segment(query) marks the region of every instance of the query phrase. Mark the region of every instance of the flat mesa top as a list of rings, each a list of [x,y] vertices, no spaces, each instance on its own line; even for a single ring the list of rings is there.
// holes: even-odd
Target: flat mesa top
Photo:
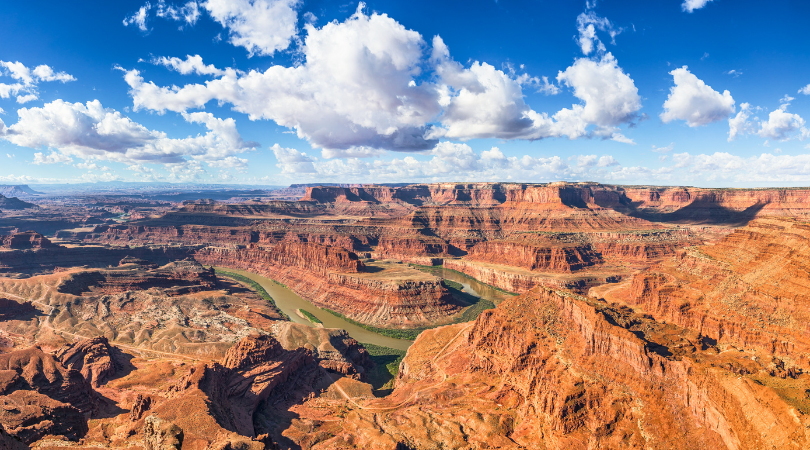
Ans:
[[[364,263],[367,267],[365,272],[350,274],[353,276],[365,279],[387,281],[393,281],[436,282],[439,278],[428,273],[413,268],[397,260],[383,260]]]

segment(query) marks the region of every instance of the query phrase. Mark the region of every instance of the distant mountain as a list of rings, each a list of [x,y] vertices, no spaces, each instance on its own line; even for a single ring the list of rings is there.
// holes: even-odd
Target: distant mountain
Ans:
[[[38,195],[43,195],[43,193],[36,191],[32,189],[27,185],[0,185],[0,195],[7,197],[31,196]]]
[[[37,205],[23,201],[15,197],[9,198],[4,196],[0,194],[0,210],[18,210],[37,207]]]

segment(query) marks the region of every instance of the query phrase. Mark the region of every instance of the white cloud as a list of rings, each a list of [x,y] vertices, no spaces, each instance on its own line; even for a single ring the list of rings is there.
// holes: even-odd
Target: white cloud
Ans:
[[[33,70],[33,74],[41,81],[51,82],[52,81],[59,81],[63,83],[77,80],[73,76],[64,72],[56,72],[50,67],[46,65],[39,65]]]
[[[281,174],[309,174],[316,173],[314,165],[316,159],[309,156],[305,153],[300,152],[295,149],[282,147],[277,143],[271,148],[276,158],[277,162],[276,166],[282,169]]]
[[[34,156],[33,164],[39,165],[43,164],[47,164],[68,163],[72,162],[72,158],[66,155],[52,151],[48,155],[44,155],[43,153],[39,152],[35,153]]]
[[[272,55],[277,51],[286,49],[297,32],[297,9],[301,4],[300,0],[208,0],[201,4],[206,9],[213,19],[229,30],[231,44],[246,48],[250,55]],[[359,10],[365,5],[360,3]]]
[[[695,10],[703,8],[708,3],[713,0],[684,0],[681,6],[683,11],[686,12],[691,13]]]
[[[23,104],[38,99],[38,95],[35,93],[25,95],[17,96],[16,100],[18,104]]]
[[[17,83],[11,84],[0,83],[0,98],[8,98],[12,95],[16,96],[16,102],[22,104],[39,99],[37,88],[39,82],[46,82],[59,81],[63,83],[77,80],[73,76],[64,72],[55,72],[52,68],[47,65],[40,65],[32,70],[20,62],[0,61],[0,68],[3,68],[0,74],[9,76],[18,81]]]
[[[621,133],[615,132],[614,131],[611,135],[610,140],[612,140],[618,142],[632,145],[636,145],[635,141],[632,139],[627,137]]]
[[[724,74],[731,75],[736,78],[743,74],[743,73],[744,72],[733,69],[732,69],[728,71]]]
[[[30,85],[34,83],[34,79],[30,69],[20,62],[0,61],[0,64],[11,77],[21,82],[25,85]]]
[[[213,65],[204,65],[201,55],[187,55],[185,60],[175,57],[164,57],[154,58],[152,61],[153,64],[159,64],[185,75],[193,73],[200,75],[211,75],[220,76],[225,75],[226,71],[218,69]]]
[[[675,86],[670,89],[670,93],[663,106],[664,112],[660,114],[661,119],[666,123],[676,120],[684,120],[691,127],[706,125],[726,118],[734,112],[736,103],[727,89],[721,94],[707,85],[688,70],[687,65],[669,72],[673,77]]]
[[[553,95],[561,89],[544,78],[516,75],[513,70],[499,70],[484,62],[474,61],[468,68],[453,60],[444,42],[436,35],[431,52],[419,33],[409,30],[383,13],[367,15],[360,9],[343,23],[331,22],[319,29],[310,24],[305,25],[307,35],[301,48],[303,63],[290,67],[274,65],[263,72],[252,70],[246,73],[227,68],[218,79],[178,87],[162,87],[144,80],[138,70],[124,71],[136,111],[146,109],[162,113],[167,110],[179,112],[202,107],[211,100],[231,104],[234,110],[247,114],[251,120],[271,120],[284,127],[292,129],[315,148],[322,148],[324,157],[374,156],[382,149],[401,151],[421,151],[433,149],[441,137],[463,140],[478,138],[537,139],[566,136],[572,139],[590,135],[632,144],[616,127],[634,121],[642,103],[632,79],[624,73],[610,52],[595,61],[583,58],[557,76],[557,82],[571,88],[583,103],[549,114],[532,110],[524,101],[523,86],[535,86],[542,92]],[[160,62],[188,73],[202,69],[213,75],[216,68],[203,65],[201,58],[187,56],[186,60],[162,58]]]
[[[784,97],[779,100],[780,104],[791,104],[789,103],[796,99],[786,94]]]
[[[235,156],[229,156],[222,159],[219,159],[207,161],[208,166],[215,168],[222,169],[235,169],[238,171],[245,171],[247,168],[248,160],[244,158],[240,158]]]
[[[800,93],[806,95],[810,95],[810,84],[807,85],[799,90],[798,93]]]
[[[621,164],[614,158],[615,157],[609,155],[605,155],[600,157],[597,164],[598,167],[604,167],[617,166]]]
[[[729,131],[728,142],[735,140],[738,136],[742,136],[753,132],[753,126],[749,120],[751,113],[751,107],[749,103],[742,103],[740,106],[740,110],[736,116],[729,118]]]
[[[157,17],[174,20],[175,21],[182,21],[193,26],[197,21],[200,15],[199,7],[196,1],[190,1],[181,7],[179,7],[172,5],[166,5],[164,0],[159,0],[156,13]]]
[[[750,121],[752,108],[748,103],[742,103],[740,112],[733,118],[728,120],[730,127],[728,141],[733,141],[739,136],[750,134],[755,134],[763,138],[781,141],[795,139],[802,140],[810,138],[810,131],[806,126],[806,122],[801,116],[787,112],[789,101],[793,99],[787,96],[781,100],[782,104],[779,108],[769,113],[767,120],[760,120],[756,117]],[[764,145],[768,146],[768,140]]]
[[[181,139],[170,139],[164,133],[150,130],[111,109],[105,109],[97,99],[83,104],[57,100],[40,107],[22,108],[17,111],[19,119],[16,124],[9,126],[2,138],[16,145],[37,149],[44,147],[58,150],[58,154],[67,157],[73,156],[85,159],[100,159],[130,163],[143,162],[174,164],[185,164],[189,162],[186,158],[204,161],[217,161],[256,147],[258,144],[243,141],[237,130],[234,119],[219,119],[208,113],[199,112],[183,115],[187,122],[203,124],[208,130],[207,134]],[[47,157],[39,156],[43,163],[57,157],[53,153]]]
[[[709,179],[722,181],[755,182],[769,181],[774,182],[805,182],[810,174],[810,154],[796,155],[784,155],[765,153],[758,156],[743,157],[722,152],[711,154],[690,155],[687,153],[673,156],[681,156],[680,163],[677,167],[683,168],[694,174],[696,178],[705,180]]]
[[[667,145],[669,146],[663,147],[657,147],[654,145],[652,145],[652,151],[658,153],[667,153],[671,152],[674,148],[675,145],[674,142]]]
[[[615,37],[623,31],[623,28],[617,28],[606,18],[597,16],[593,11],[588,11],[580,14],[577,18],[577,29],[578,33],[577,42],[581,49],[584,55],[588,55],[595,50],[600,53],[606,51],[605,46],[598,37],[596,33],[597,30],[609,33],[612,43],[615,44]]]
[[[786,111],[788,104],[784,104],[779,108],[773,111],[769,114],[767,122],[764,120],[760,122],[760,130],[756,133],[761,137],[782,141],[796,137],[801,140],[810,137],[810,132],[805,126],[805,120],[797,114],[791,114]],[[797,132],[799,136],[794,136]]]
[[[346,149],[357,146],[407,150],[432,148],[435,142],[424,139],[424,125],[440,112],[434,87],[429,84],[418,85],[412,82],[422,71],[424,42],[419,34],[406,29],[388,16],[375,14],[368,16],[359,11],[344,23],[331,22],[319,30],[307,24],[307,35],[303,49],[306,63],[296,67],[271,66],[264,72],[252,71],[242,75],[230,68],[218,79],[177,88],[159,87],[143,80],[137,70],[128,71],[124,78],[130,86],[135,109],[145,108],[161,112],[166,110],[181,111],[202,106],[212,99],[232,104],[235,110],[248,114],[251,120],[269,119],[285,127],[295,129],[299,137],[307,139],[315,146],[327,149]]]
[[[168,20],[181,21],[192,26],[196,23],[200,16],[199,6],[197,1],[189,1],[182,6],[167,5],[164,0],[158,0],[155,9],[155,15],[160,18]],[[148,32],[147,22],[149,19],[149,14],[153,7],[151,3],[147,2],[131,15],[124,18],[123,23],[124,26],[135,25],[143,32]]]
[[[366,160],[355,158],[320,160],[295,149],[281,147],[277,144],[272,148],[285,178],[321,181],[332,180],[343,182],[396,181],[447,181],[448,177],[458,180],[530,180],[597,179],[619,166],[619,162],[611,156],[581,155],[570,158],[577,163],[569,164],[559,156],[537,157],[526,155],[521,157],[507,156],[497,147],[478,153],[465,143],[441,142],[426,154],[432,156],[427,160],[420,160],[412,156],[391,159],[381,158]]]
[[[145,32],[148,31],[146,23],[148,17],[148,13],[151,8],[150,2],[140,7],[137,12],[123,19],[123,26],[136,25],[141,31]]]
[[[585,122],[602,127],[613,127],[636,120],[638,111],[641,107],[641,99],[631,77],[624,73],[611,53],[607,53],[598,61],[583,58],[577,59],[575,63],[557,76],[557,80],[574,89],[574,95],[585,103],[581,112],[581,117]]]

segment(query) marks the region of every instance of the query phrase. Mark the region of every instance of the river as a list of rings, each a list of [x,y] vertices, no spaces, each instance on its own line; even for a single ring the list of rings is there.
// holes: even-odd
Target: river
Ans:
[[[401,350],[407,350],[413,341],[392,338],[375,333],[353,324],[318,307],[298,295],[294,292],[271,279],[243,270],[221,267],[215,267],[215,270],[237,273],[253,280],[263,287],[274,300],[278,308],[288,316],[294,322],[310,326],[314,326],[310,321],[299,316],[295,310],[302,309],[310,313],[323,322],[323,326],[327,328],[337,328],[346,330],[350,336],[362,343],[368,343]],[[439,267],[435,269],[435,275],[463,284],[463,291],[474,296],[484,298],[497,304],[509,295],[491,288],[491,287],[463,274]]]

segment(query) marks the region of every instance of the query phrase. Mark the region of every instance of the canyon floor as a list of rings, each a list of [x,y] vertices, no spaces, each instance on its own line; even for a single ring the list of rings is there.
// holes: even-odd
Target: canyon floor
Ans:
[[[810,449],[810,189],[706,189],[687,187],[623,186],[563,182],[546,184],[444,183],[397,186],[296,186],[276,191],[220,192],[216,200],[180,193],[38,196],[4,199],[0,222],[0,448],[75,449],[504,449]]]

